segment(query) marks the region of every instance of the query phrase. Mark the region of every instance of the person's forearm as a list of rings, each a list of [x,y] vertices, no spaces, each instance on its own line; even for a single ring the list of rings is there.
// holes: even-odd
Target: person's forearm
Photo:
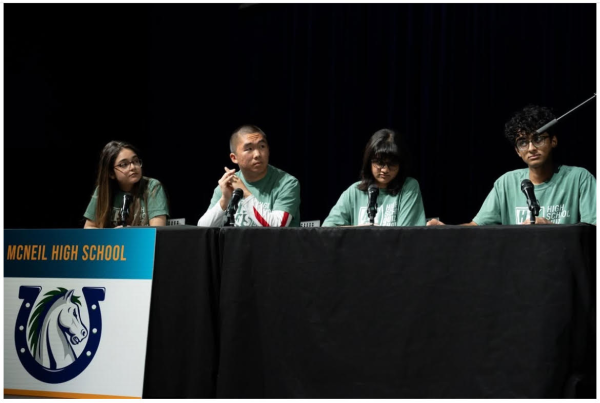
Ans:
[[[165,215],[162,215],[151,218],[149,221],[149,226],[166,226],[167,220]]]
[[[266,210],[261,203],[260,204],[254,196],[250,196],[242,201],[242,207],[251,218],[256,225],[266,227],[285,227],[289,226],[292,220],[292,215],[287,212],[279,210],[273,211]]]
[[[98,229],[98,228],[93,221],[87,219],[84,225],[84,229]]]
[[[208,209],[204,215],[200,218],[197,224],[198,226],[211,227],[217,227],[222,225],[225,214],[225,210],[221,209],[220,203],[216,203],[212,208]]]

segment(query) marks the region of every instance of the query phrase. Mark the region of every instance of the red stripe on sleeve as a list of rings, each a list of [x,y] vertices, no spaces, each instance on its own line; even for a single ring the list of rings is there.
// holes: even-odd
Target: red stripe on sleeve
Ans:
[[[259,223],[264,227],[269,227],[269,225],[264,218],[260,215],[256,209],[256,208],[253,207],[253,210],[256,218]]]
[[[289,213],[288,212],[284,212],[282,220],[281,227],[285,227],[289,217]]]

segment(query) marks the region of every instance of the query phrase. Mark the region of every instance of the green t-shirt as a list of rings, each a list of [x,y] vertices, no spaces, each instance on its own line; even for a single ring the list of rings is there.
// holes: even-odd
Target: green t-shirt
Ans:
[[[558,171],[547,182],[534,186],[534,193],[540,205],[539,217],[543,217],[557,224],[574,224],[582,222],[596,225],[596,181],[594,176],[584,168],[567,166],[558,166]],[[499,178],[484,202],[479,212],[473,220],[479,225],[519,225],[529,218],[529,211],[526,197],[521,190],[521,181],[529,178],[529,169],[525,168],[508,172]]]
[[[374,224],[381,226],[422,226],[426,225],[424,209],[419,186],[417,180],[408,177],[399,193],[393,197],[384,189],[380,189],[377,201],[378,208]],[[356,182],[344,191],[324,222],[322,226],[336,226],[370,224],[367,211],[368,203],[368,192],[357,189],[360,182]]]
[[[148,226],[150,219],[162,215],[169,216],[169,212],[166,194],[161,183],[156,179],[144,177],[148,182],[148,213],[147,215],[145,203],[141,202],[141,221],[142,225]],[[111,227],[119,226],[119,214],[123,204],[123,197],[125,193],[120,189],[114,193],[112,210],[110,216]],[[83,216],[91,221],[95,221],[96,208],[98,193],[98,189],[96,188],[89,204]],[[130,214],[135,214],[132,210]]]
[[[273,166],[268,165],[267,174],[263,178],[258,181],[250,183],[246,181],[240,171],[234,174],[241,179],[251,194],[262,204],[263,210],[266,214],[272,211],[283,211],[288,213],[292,216],[292,220],[288,227],[300,227],[300,185],[298,180],[291,175]],[[257,226],[252,219],[240,205],[235,216],[235,226]],[[214,191],[210,204],[209,209],[215,206],[221,198],[222,194],[219,186],[217,186]]]

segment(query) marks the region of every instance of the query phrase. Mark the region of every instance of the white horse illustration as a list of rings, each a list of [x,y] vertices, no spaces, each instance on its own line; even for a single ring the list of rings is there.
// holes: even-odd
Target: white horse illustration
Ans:
[[[72,346],[78,344],[88,336],[88,329],[82,321],[79,307],[71,299],[75,290],[68,291],[64,290],[53,298],[47,298],[38,304],[39,316],[36,320],[42,325],[32,329],[32,333],[38,333],[35,338],[34,353],[35,360],[43,366],[50,369],[59,369],[67,366],[76,360],[77,356]]]

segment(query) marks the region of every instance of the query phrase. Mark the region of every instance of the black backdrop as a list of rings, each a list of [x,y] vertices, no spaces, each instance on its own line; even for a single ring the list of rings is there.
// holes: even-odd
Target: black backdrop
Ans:
[[[228,137],[234,128],[245,123],[257,124],[267,133],[271,147],[271,163],[298,177],[302,187],[301,220],[324,219],[342,191],[358,178],[363,147],[372,133],[386,126],[405,132],[412,152],[412,174],[420,183],[427,216],[438,216],[449,224],[471,221],[499,174],[525,166],[503,137],[503,125],[513,112],[532,102],[549,106],[560,115],[596,93],[596,4],[275,4],[5,4],[4,123],[5,228],[66,228],[83,226],[82,216],[93,190],[99,152],[105,143],[116,138],[129,141],[141,148],[145,174],[162,180],[169,194],[173,219],[183,217],[193,225],[206,209],[224,165],[234,167],[228,157]],[[583,166],[596,175],[596,100],[564,119],[555,127],[559,136],[558,156],[565,164]]]

